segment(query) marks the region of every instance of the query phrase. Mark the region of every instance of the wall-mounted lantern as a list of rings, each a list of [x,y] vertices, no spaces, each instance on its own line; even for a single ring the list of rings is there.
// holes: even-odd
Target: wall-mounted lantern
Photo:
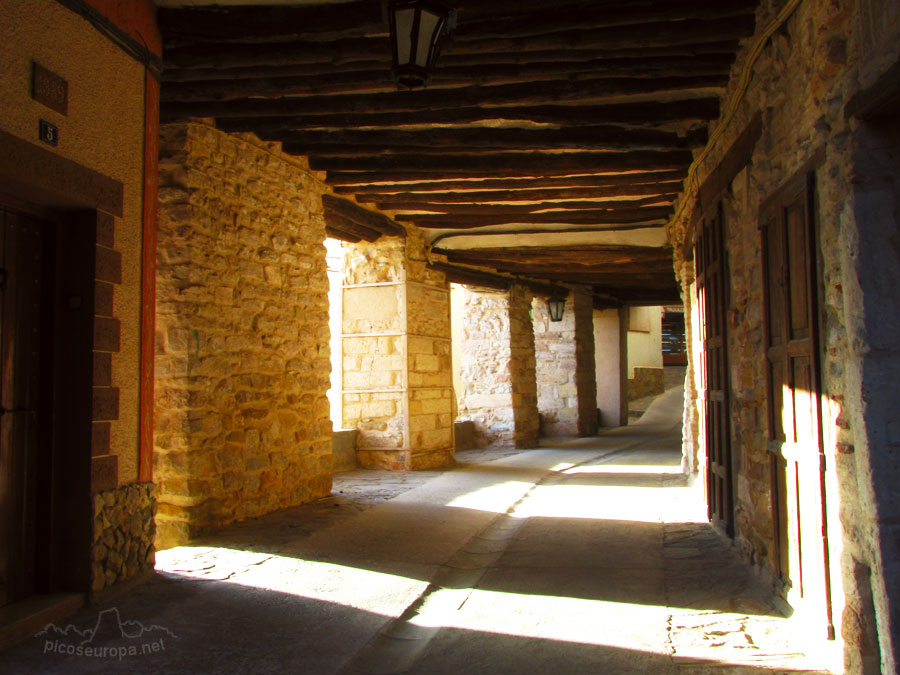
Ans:
[[[455,21],[455,11],[438,2],[427,0],[396,0],[387,3],[386,7],[389,21],[393,56],[392,76],[398,87],[411,89],[426,86],[430,80],[433,67],[438,54],[442,37]]]
[[[565,297],[552,297],[547,300],[547,306],[551,322],[556,322],[562,321],[565,308]]]

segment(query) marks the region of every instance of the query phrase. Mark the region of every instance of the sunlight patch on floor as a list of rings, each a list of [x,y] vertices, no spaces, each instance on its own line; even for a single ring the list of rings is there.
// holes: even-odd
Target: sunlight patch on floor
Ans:
[[[229,583],[336,604],[386,616],[399,616],[414,599],[424,592],[428,582],[399,575],[325,562],[313,561],[267,553],[238,550],[219,547],[198,547],[185,546],[157,552],[156,571],[186,579]]]
[[[575,466],[562,472],[568,475],[579,474],[656,474],[679,475],[683,474],[680,464],[676,465],[614,464],[596,464],[598,465]]]

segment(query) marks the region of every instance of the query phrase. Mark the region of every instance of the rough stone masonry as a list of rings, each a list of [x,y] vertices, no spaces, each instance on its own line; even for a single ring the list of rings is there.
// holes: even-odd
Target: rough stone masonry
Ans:
[[[320,195],[328,190],[302,160],[282,154],[278,144],[265,143],[251,135],[228,135],[201,121],[166,125],[161,130],[160,191],[157,302],[155,480],[158,486],[157,546],[162,549],[185,541],[200,531],[327,495],[331,487],[331,425],[327,395],[330,364],[324,218]]]

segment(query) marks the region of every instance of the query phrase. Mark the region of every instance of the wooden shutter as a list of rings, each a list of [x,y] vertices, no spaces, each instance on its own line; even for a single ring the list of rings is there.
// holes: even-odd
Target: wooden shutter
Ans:
[[[699,230],[695,248],[696,276],[701,317],[702,362],[700,366],[701,383],[701,402],[704,418],[702,422],[703,441],[707,458],[707,501],[709,519],[732,537],[734,532],[730,435],[727,336],[727,316],[728,294],[726,255],[724,241],[724,218],[720,203],[711,217],[704,219]]]

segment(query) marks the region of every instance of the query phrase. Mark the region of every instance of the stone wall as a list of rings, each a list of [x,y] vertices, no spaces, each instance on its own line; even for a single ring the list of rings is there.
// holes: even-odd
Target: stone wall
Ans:
[[[526,288],[515,285],[508,291],[491,291],[469,288],[465,292],[465,307],[463,315],[462,352],[460,374],[463,385],[459,395],[459,416],[471,421],[475,424],[475,439],[478,447],[535,447],[538,438],[539,424],[537,405],[533,327],[528,311],[531,305],[531,294]]]
[[[475,427],[475,441],[478,447],[513,447],[514,421],[512,403],[512,386],[509,373],[510,351],[509,299],[507,292],[466,288],[463,317],[462,350],[460,373],[463,385],[458,393],[459,417],[473,422]]]
[[[597,431],[596,385],[595,377],[593,331],[593,312],[590,298],[587,293],[574,292],[568,296],[562,321],[550,322],[545,299],[537,297],[533,303],[533,317],[540,431],[543,437],[591,435]]]
[[[627,397],[630,402],[644,397],[663,393],[665,389],[665,372],[663,368],[634,367],[634,377],[629,379],[627,383]]]
[[[320,197],[326,187],[302,160],[281,154],[277,144],[264,143],[251,135],[227,135],[204,123],[166,124],[161,132],[157,315],[155,478],[158,485],[157,541],[161,548],[184,542],[201,530],[328,495],[331,487],[331,423],[326,395],[329,385],[328,285],[324,250],[325,228]]]
[[[154,519],[156,508],[153,483],[134,483],[128,486],[93,494],[92,591],[96,593],[121,581],[154,568],[155,559],[154,538],[155,534]]]
[[[424,258],[424,242],[419,232],[411,225],[405,238],[383,238],[373,243],[345,244],[343,311],[343,427],[359,429],[359,461],[362,466],[392,469],[424,469],[447,464],[453,457],[453,395],[451,363],[449,288],[443,275],[428,268]]]
[[[898,140],[887,135],[866,138],[873,128],[845,115],[845,106],[858,89],[861,71],[870,83],[873,64],[896,64],[900,32],[896,3],[878,0],[825,3],[805,0],[769,38],[763,37],[759,59],[748,65],[749,47],[739,55],[723,110],[734,112],[728,124],[720,124],[722,137],[698,166],[670,232],[687,312],[686,325],[692,345],[685,421],[686,465],[703,467],[697,386],[697,297],[689,251],[699,187],[709,177],[756,114],[762,113],[762,132],[747,166],[734,177],[723,196],[730,289],[728,308],[732,440],[735,481],[736,542],[750,560],[775,577],[775,546],[767,430],[764,318],[761,239],[758,229],[761,205],[804,169],[815,172],[820,290],[824,503],[807,507],[822,510],[826,518],[832,607],[834,623],[848,672],[866,672],[873,648],[862,627],[876,623],[882,673],[897,670],[896,625],[900,625],[897,532],[898,478],[891,433],[897,374],[896,319],[900,314],[894,289],[900,259],[889,241],[896,238],[898,192],[896,188],[897,162],[888,159]],[[798,612],[824,649],[826,591],[813,582],[801,603],[815,609]],[[782,3],[763,2],[758,13],[757,34],[773,21]],[[862,191],[877,182],[879,207],[861,206]],[[738,74],[747,67],[754,73],[745,94],[740,88]],[[805,529],[802,536],[821,539],[822,531]],[[874,46],[872,32],[883,35]]]

